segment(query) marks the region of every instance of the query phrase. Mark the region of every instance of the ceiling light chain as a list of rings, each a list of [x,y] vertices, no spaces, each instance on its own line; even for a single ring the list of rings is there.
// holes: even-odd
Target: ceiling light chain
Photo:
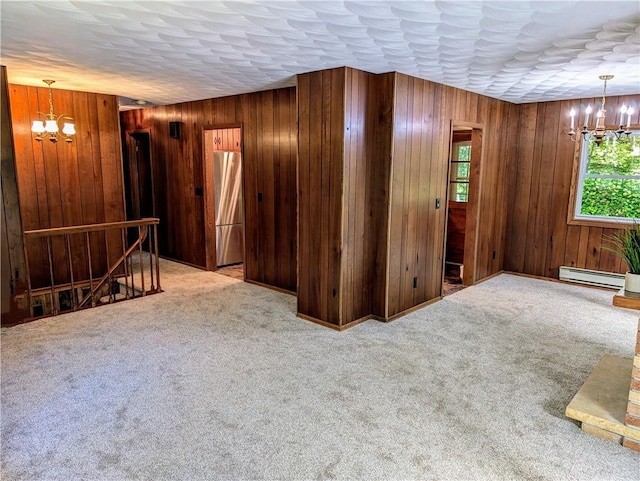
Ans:
[[[620,121],[618,130],[607,130],[605,126],[605,118],[606,112],[605,108],[607,81],[612,79],[614,75],[602,75],[598,77],[604,81],[604,86],[601,106],[595,116],[595,125],[593,129],[589,129],[589,117],[592,111],[590,103],[585,110],[585,119],[582,131],[576,132],[575,127],[575,120],[576,112],[572,107],[569,114],[570,116],[570,129],[568,133],[571,140],[575,142],[581,140],[585,141],[593,137],[595,143],[599,145],[607,137],[620,138],[623,134],[629,136],[631,133],[630,127],[631,123],[631,117],[634,111],[633,107],[624,105],[620,108]],[[626,128],[624,125],[624,119],[625,113],[627,117]]]
[[[31,131],[37,134],[35,140],[40,141],[48,138],[53,143],[57,142],[58,138],[62,138],[68,143],[72,142],[71,136],[76,134],[74,123],[70,121],[74,119],[63,114],[57,116],[54,114],[51,85],[56,82],[53,80],[42,80],[49,86],[49,105],[50,109],[48,114],[37,112],[42,116],[44,120],[33,120]],[[63,117],[63,127],[61,131],[57,122]]]

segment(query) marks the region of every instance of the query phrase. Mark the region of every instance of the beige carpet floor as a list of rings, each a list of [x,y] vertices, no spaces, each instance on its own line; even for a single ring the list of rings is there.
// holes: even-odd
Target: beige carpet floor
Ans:
[[[388,324],[370,321],[341,333],[296,318],[296,297],[162,260],[162,294],[1,329],[1,480],[290,480],[323,479],[392,480],[639,480],[640,454],[586,434],[563,414],[566,406],[604,353],[632,357],[637,326],[637,312],[611,307],[612,292],[507,275],[498,276]]]

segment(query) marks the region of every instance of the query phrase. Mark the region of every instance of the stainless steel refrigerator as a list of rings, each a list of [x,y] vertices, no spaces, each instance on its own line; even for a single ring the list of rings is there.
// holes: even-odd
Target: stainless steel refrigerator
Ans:
[[[233,264],[242,263],[244,250],[243,237],[243,209],[242,186],[242,169],[241,154],[237,152],[214,152],[213,159],[214,167],[215,206],[217,267]]]

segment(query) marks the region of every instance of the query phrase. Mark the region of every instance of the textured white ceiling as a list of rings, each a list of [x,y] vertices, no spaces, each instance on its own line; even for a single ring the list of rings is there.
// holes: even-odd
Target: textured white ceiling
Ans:
[[[346,65],[375,73],[396,71],[517,103],[597,96],[603,91],[598,75],[615,74],[607,89],[610,95],[640,93],[640,1],[408,1],[398,0],[230,1],[1,1],[1,63],[7,66],[9,82],[40,86],[43,78],[55,79],[59,88],[109,93],[160,105],[295,85],[295,74]]]

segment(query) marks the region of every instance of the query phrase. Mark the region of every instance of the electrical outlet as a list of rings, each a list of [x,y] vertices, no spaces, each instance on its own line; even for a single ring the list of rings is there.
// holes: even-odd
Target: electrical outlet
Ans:
[[[440,209],[440,203],[441,205],[440,198],[436,198],[435,201],[435,207],[436,209]]]
[[[417,286],[418,279],[419,278],[415,277],[413,279],[413,287],[414,289],[418,287]]]
[[[258,195],[258,202],[262,202],[263,200],[263,193],[259,192]]]
[[[496,257],[496,251],[493,251],[493,258],[495,261]]]

